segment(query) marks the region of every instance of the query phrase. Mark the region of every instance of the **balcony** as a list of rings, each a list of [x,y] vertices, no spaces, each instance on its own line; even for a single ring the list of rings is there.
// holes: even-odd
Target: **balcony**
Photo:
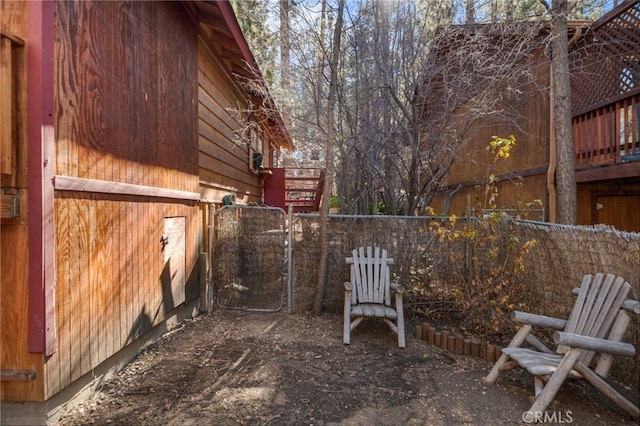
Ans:
[[[573,131],[575,155],[575,162],[578,181],[596,180],[626,177],[630,175],[637,175],[640,168],[640,92],[636,94],[574,117],[573,122]]]

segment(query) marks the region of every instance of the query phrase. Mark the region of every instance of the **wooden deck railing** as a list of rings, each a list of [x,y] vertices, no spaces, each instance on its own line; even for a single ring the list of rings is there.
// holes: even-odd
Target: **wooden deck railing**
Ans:
[[[573,118],[573,130],[576,166],[589,165],[615,164],[630,161],[640,160],[640,129],[639,125],[640,117],[640,92],[627,98],[580,115]]]
[[[271,168],[271,174],[265,182],[264,196],[266,204],[282,208],[287,210],[289,206],[293,206],[295,212],[315,212],[319,211],[320,203],[324,190],[325,170],[320,168]]]
[[[297,169],[285,169],[285,201],[287,206],[294,205],[294,212],[315,212],[319,211],[320,203],[322,197],[324,184],[324,169],[310,168],[301,168]]]

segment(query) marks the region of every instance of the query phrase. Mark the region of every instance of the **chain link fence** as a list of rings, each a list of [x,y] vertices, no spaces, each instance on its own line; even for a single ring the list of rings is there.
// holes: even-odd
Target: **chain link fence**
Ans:
[[[216,211],[214,218],[214,236],[212,249],[212,279],[214,291],[213,295],[216,303],[220,308],[272,312],[280,310],[283,305],[286,273],[285,266],[286,217],[283,209],[240,206],[224,206]]]
[[[465,305],[460,303],[459,292],[463,285],[472,285],[489,270],[490,247],[472,246],[463,239],[442,239],[431,230],[433,221],[446,224],[447,218],[417,217],[330,215],[328,221],[326,283],[322,309],[329,312],[342,312],[344,300],[344,282],[349,280],[349,268],[344,259],[357,247],[371,245],[386,248],[395,261],[391,279],[406,286],[405,309],[409,316],[416,312],[421,314],[457,317],[464,315]],[[294,214],[288,221],[281,209],[234,207],[216,215],[216,240],[214,246],[214,278],[218,303],[221,307],[248,309],[280,309],[282,297],[286,297],[290,312],[312,311],[317,287],[320,253],[320,216],[316,214]],[[620,232],[606,226],[589,227],[552,225],[548,223],[507,220],[491,229],[493,244],[501,246],[535,240],[527,254],[523,256],[523,270],[517,276],[519,286],[512,302],[521,310],[566,319],[575,300],[570,290],[579,285],[584,274],[598,272],[613,273],[623,277],[632,284],[630,298],[640,300],[640,234]],[[616,378],[627,384],[639,387],[640,357],[622,360],[611,370]],[[640,340],[640,319],[635,316],[628,328],[626,339],[638,347]],[[505,250],[500,256],[513,256],[512,252]],[[506,264],[509,259],[505,257],[497,260]],[[291,259],[286,260],[286,253],[291,253]],[[286,265],[292,265],[288,275]]]

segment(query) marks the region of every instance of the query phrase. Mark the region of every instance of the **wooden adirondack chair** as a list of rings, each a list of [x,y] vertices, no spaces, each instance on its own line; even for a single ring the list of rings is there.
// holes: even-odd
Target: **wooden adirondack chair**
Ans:
[[[501,372],[519,366],[528,370],[534,377],[536,400],[526,415],[533,417],[524,421],[535,420],[536,413],[543,413],[550,404],[567,377],[583,378],[634,418],[640,418],[640,409],[611,387],[604,379],[611,368],[613,355],[635,356],[635,348],[632,344],[620,342],[630,319],[629,313],[640,314],[640,302],[626,299],[631,286],[622,278],[611,274],[605,275],[599,273],[595,275],[585,275],[580,288],[573,291],[578,296],[568,320],[564,320],[516,311],[511,315],[514,321],[524,324],[507,347],[502,350],[502,354],[485,380],[490,383],[494,383]],[[553,338],[558,347],[554,353],[531,333],[532,326],[555,329]],[[526,340],[534,349],[520,347]],[[594,370],[591,364],[597,354],[599,355]]]
[[[403,349],[406,345],[405,338],[402,295],[404,291],[404,286],[390,282],[389,265],[394,263],[394,259],[387,256],[387,251],[378,247],[367,246],[365,254],[365,248],[361,247],[352,251],[352,257],[347,257],[346,262],[350,265],[350,282],[345,282],[344,323],[343,340],[345,344],[350,344],[351,331],[366,317],[382,318],[398,336],[398,346]],[[392,303],[392,292],[395,296]]]

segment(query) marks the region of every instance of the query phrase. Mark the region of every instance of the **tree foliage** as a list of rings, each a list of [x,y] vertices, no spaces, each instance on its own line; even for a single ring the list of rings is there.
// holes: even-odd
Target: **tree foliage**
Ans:
[[[552,16],[541,0],[509,0],[485,2],[469,0],[409,0],[405,1],[355,0],[345,4],[343,41],[337,61],[336,103],[332,110],[336,120],[332,142],[334,149],[335,185],[327,190],[338,194],[344,211],[355,213],[413,214],[424,212],[454,161],[465,161],[459,150],[465,140],[474,139],[473,128],[479,123],[501,123],[517,127],[519,117],[511,101],[523,101],[524,87],[533,86],[545,92],[550,88],[534,78],[527,58],[535,47],[548,48],[552,37],[540,29]],[[236,1],[238,17],[264,74],[288,81],[285,85],[269,84],[284,113],[298,151],[290,155],[284,163],[289,167],[322,165],[325,159],[330,71],[331,41],[337,13],[337,0],[292,1],[288,0]],[[572,1],[567,10],[568,19],[592,19],[601,16],[610,1]],[[276,52],[286,48],[286,54],[278,56]],[[279,15],[284,9],[287,15],[284,20]]]

